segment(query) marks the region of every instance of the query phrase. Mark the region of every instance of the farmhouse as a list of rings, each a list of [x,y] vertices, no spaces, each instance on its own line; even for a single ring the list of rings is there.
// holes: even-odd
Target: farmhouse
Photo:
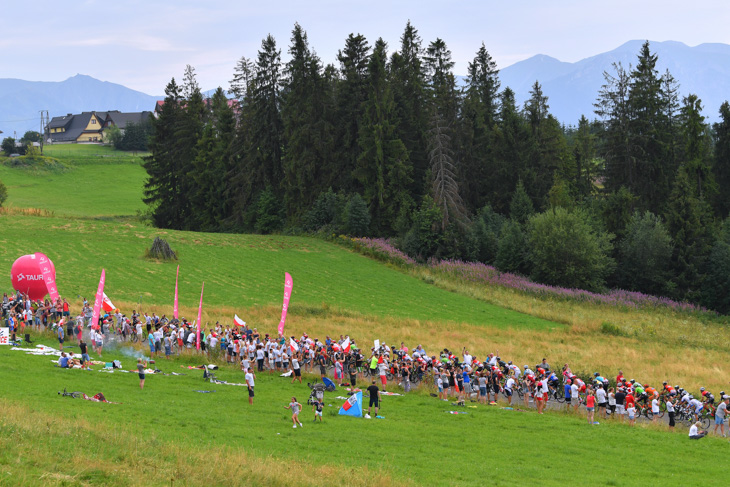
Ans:
[[[100,112],[94,111],[55,117],[50,121],[45,130],[45,136],[48,142],[53,143],[99,143],[103,141],[103,132],[107,127],[118,126],[123,132],[129,123],[141,123],[149,118],[151,112],[136,112],[126,113],[117,110]]]

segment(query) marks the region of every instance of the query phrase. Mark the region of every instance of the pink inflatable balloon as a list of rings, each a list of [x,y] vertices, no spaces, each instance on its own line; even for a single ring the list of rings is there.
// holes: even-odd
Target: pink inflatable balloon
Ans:
[[[11,268],[11,278],[13,289],[18,290],[28,295],[30,299],[34,300],[43,299],[48,293],[47,287],[45,282],[37,260],[34,254],[29,255],[25,255],[17,259],[13,264]],[[52,261],[49,260],[52,274],[55,278],[55,267]]]

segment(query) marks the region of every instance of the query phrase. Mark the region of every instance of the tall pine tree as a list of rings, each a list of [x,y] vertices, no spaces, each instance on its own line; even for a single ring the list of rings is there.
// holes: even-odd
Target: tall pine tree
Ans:
[[[386,62],[387,45],[382,39],[378,39],[375,44],[368,68],[369,74],[368,91],[364,118],[360,128],[359,143],[361,151],[355,176],[363,188],[365,200],[369,208],[375,233],[384,234],[392,234],[396,229],[396,221],[402,208],[409,209],[412,203],[408,191],[412,169],[408,161],[408,151],[396,133],[396,115],[392,92],[387,79]]]

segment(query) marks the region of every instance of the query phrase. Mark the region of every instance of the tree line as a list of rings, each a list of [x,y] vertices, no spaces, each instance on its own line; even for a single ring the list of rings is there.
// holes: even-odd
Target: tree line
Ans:
[[[337,56],[338,65],[322,65],[300,24],[293,26],[286,63],[273,37],[264,38],[255,59],[239,59],[227,95],[221,87],[208,99],[202,95],[193,67],[187,67],[180,85],[172,78],[160,114],[152,123],[144,201],[155,226],[174,229],[219,232],[305,232],[391,238],[401,249],[417,259],[452,258],[482,262],[550,284],[599,290],[608,286],[690,300],[724,312],[730,312],[730,156],[730,104],[720,106],[720,123],[707,124],[697,95],[679,96],[679,85],[669,72],[659,73],[648,42],[641,47],[635,66],[613,65],[595,101],[595,112],[566,127],[550,114],[549,100],[536,80],[527,101],[519,107],[510,87],[501,88],[498,68],[483,43],[469,64],[464,82],[458,84],[450,51],[442,38],[425,44],[409,21],[393,54],[381,37],[372,46],[363,35],[349,34]]]

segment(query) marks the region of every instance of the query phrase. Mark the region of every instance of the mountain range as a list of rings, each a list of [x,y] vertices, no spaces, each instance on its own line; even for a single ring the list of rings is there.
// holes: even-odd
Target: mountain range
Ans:
[[[25,81],[18,79],[0,79],[0,128],[6,137],[16,131],[19,137],[27,130],[38,130],[40,125],[40,110],[48,110],[51,117],[94,110],[119,110],[127,113],[153,109],[157,100],[163,98],[148,95],[111,82],[102,81],[80,74],[60,82]],[[515,92],[517,101],[521,104],[528,99],[530,90],[535,81],[539,81],[548,100],[551,113],[564,124],[576,126],[581,114],[594,119],[593,105],[604,82],[603,71],[612,72],[612,64],[620,62],[628,69],[630,65],[635,65],[643,41],[634,39],[613,50],[571,63],[540,54],[502,69],[499,74],[502,88],[509,86]],[[658,55],[657,68],[661,74],[668,69],[680,86],[680,95],[696,94],[701,98],[705,115],[710,122],[718,121],[718,109],[723,101],[730,99],[730,44],[702,44],[692,47],[676,41],[650,42],[651,50]],[[460,85],[464,77],[459,77]]]
[[[620,62],[626,69],[637,64],[637,57],[644,41],[634,39],[613,50],[572,63],[564,62],[545,55],[537,55],[502,69],[499,74],[502,88],[508,86],[515,92],[517,101],[521,104],[529,98],[529,93],[535,81],[539,81],[548,100],[551,113],[564,124],[576,125],[581,115],[594,119],[593,105],[605,80],[603,72],[615,73],[611,64]],[[679,84],[680,98],[691,93],[698,95],[702,101],[703,113],[711,123],[719,119],[718,111],[723,102],[730,99],[730,44],[703,44],[693,47],[674,41],[660,42],[650,42],[650,50],[658,56],[656,67],[660,74],[668,70]]]

